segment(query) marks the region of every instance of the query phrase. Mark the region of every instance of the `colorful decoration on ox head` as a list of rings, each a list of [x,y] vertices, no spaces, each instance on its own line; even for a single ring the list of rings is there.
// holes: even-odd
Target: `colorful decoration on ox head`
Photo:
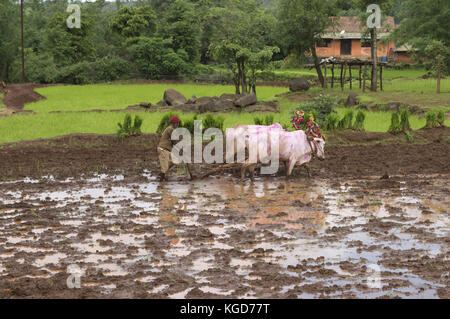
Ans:
[[[309,133],[312,137],[317,138],[323,138],[324,140],[326,139],[322,136],[319,125],[314,121],[314,116],[312,115],[310,115],[309,120],[306,124],[307,124],[307,133]]]
[[[296,110],[292,119],[292,123],[295,130],[300,130],[302,125],[305,121],[304,116],[304,112],[300,110]]]

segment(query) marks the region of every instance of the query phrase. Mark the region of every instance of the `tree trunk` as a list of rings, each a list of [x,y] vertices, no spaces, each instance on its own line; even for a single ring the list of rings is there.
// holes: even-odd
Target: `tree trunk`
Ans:
[[[438,60],[437,67],[437,92],[439,95],[440,91],[440,87],[441,73],[441,64]]]
[[[320,62],[316,52],[315,46],[314,46],[310,48],[312,49],[311,50],[314,61],[315,68],[318,76],[319,81],[321,84],[323,88],[324,85],[324,79],[320,65]]]
[[[376,28],[372,28],[371,30],[372,44],[371,52],[372,60],[372,67],[371,86],[371,91],[377,92],[377,35]]]

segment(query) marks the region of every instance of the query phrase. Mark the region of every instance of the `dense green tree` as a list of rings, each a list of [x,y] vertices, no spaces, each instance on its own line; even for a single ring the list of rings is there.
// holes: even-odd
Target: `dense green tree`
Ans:
[[[279,52],[278,48],[267,48],[267,38],[275,24],[273,16],[268,13],[266,8],[262,7],[256,0],[246,0],[242,1],[232,0],[228,0],[225,7],[216,7],[211,9],[211,13],[214,18],[213,31],[213,41],[210,47],[210,54],[218,61],[226,65],[232,71],[236,93],[248,93],[250,88],[255,92],[256,81],[254,76],[249,85],[249,80],[259,67],[266,67],[268,63],[259,63],[270,55],[269,61],[275,52]],[[252,67],[250,68],[250,60]]]
[[[397,45],[408,44],[412,48],[411,52],[416,59],[427,57],[426,48],[433,40],[441,41],[444,46],[450,47],[450,3],[446,0],[406,0],[401,3],[399,16],[401,20],[400,26],[394,30],[393,37],[396,41]],[[443,71],[450,74],[450,59],[445,58]]]
[[[190,62],[195,63],[199,62],[200,56],[200,36],[201,30],[198,17],[197,19],[195,8],[193,4],[186,0],[175,0],[168,8],[163,17],[160,27],[159,34],[166,39],[170,39],[172,48],[176,51],[183,49],[188,53]]]
[[[426,47],[424,51],[425,56],[432,61],[432,69],[436,72],[437,78],[437,93],[440,93],[440,83],[442,70],[444,69],[445,61],[448,61],[450,58],[450,47],[446,46],[442,41],[432,40]]]
[[[10,81],[12,65],[15,59],[19,54],[20,37],[19,30],[20,12],[12,0],[0,0],[0,76],[0,80]]]
[[[335,12],[334,1],[328,0],[280,0],[277,14],[278,20],[279,40],[281,45],[285,47],[288,52],[292,52],[302,57],[305,53],[312,54],[319,81],[324,85],[324,78],[319,64],[320,62],[316,54],[315,43],[319,40],[326,29],[332,25],[332,21],[330,18]]]
[[[49,52],[51,52],[54,58],[55,62],[58,66],[71,64],[80,62],[87,59],[93,58],[96,56],[96,52],[92,38],[92,28],[93,22],[91,17],[81,11],[81,28],[67,28],[67,19],[70,14],[65,12],[63,13],[56,13],[51,20],[46,33],[45,46]]]
[[[183,74],[183,73],[188,71],[188,56],[186,52],[182,50],[176,52],[171,48],[168,47],[168,43],[161,38],[153,38],[142,37],[138,38],[134,38],[127,42],[127,45],[132,56],[137,66],[138,70],[144,74],[147,79],[160,79],[162,76]]]
[[[111,29],[115,32],[126,38],[144,36],[150,36],[155,32],[156,28],[157,19],[156,14],[153,10],[151,6],[147,5],[139,7],[131,8],[127,6],[121,8],[113,18],[111,19],[110,24]]]

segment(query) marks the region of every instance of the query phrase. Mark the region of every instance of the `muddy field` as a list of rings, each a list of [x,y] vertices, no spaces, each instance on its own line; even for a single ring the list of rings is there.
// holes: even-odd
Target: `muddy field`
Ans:
[[[152,134],[119,142],[112,136],[70,136],[56,139],[6,144],[0,150],[0,298],[335,298],[449,298],[450,184],[448,129],[416,131],[415,139],[425,144],[371,144],[371,140],[381,139],[382,135],[366,134],[362,142],[361,135],[346,133],[330,138],[325,161],[312,163],[313,178],[307,180],[305,170],[296,169],[294,177],[287,182],[282,176],[258,177],[254,183],[238,180],[232,172],[202,180],[186,181],[182,169],[172,171],[169,182],[157,182],[158,165],[154,147],[159,139]],[[194,169],[197,176],[207,168],[199,166]]]

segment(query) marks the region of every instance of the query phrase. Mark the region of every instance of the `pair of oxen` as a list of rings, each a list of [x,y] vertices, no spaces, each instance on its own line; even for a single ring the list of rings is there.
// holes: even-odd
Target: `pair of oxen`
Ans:
[[[324,160],[325,156],[324,152],[325,142],[324,138],[314,138],[306,134],[303,130],[299,130],[291,132],[284,130],[280,124],[278,123],[270,126],[256,125],[238,125],[230,129],[226,129],[226,139],[232,139],[236,141],[243,136],[245,137],[245,143],[235,143],[233,157],[239,152],[247,151],[248,157],[241,167],[241,178],[244,179],[247,168],[249,171],[250,177],[253,181],[254,175],[254,171],[258,164],[267,163],[269,159],[274,159],[273,155],[278,156],[277,163],[283,162],[286,169],[286,177],[290,176],[295,166],[304,166],[307,170],[309,176],[311,176],[310,170],[307,164],[315,157],[320,160]]]

